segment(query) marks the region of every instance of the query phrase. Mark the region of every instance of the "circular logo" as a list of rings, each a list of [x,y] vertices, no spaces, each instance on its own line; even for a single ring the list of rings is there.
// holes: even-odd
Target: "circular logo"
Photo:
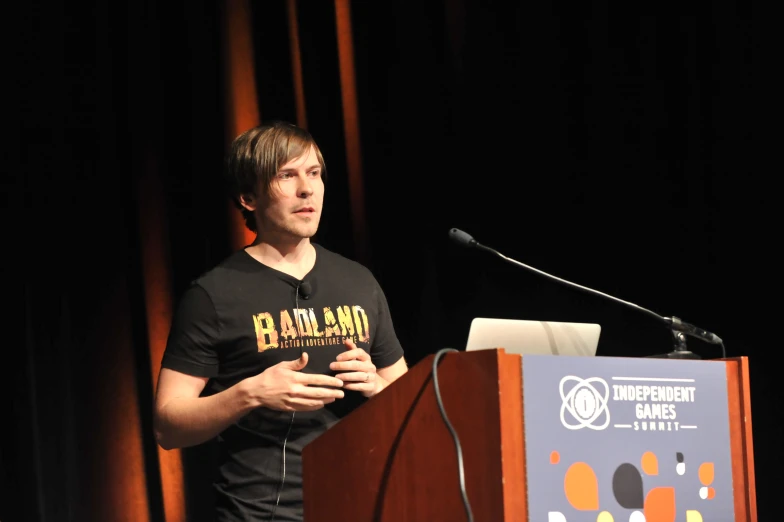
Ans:
[[[560,414],[561,422],[566,428],[574,430],[588,427],[595,430],[603,430],[609,425],[610,417],[607,405],[609,394],[609,387],[603,379],[596,377],[585,379],[574,376],[566,376],[561,379],[559,387],[562,403]]]

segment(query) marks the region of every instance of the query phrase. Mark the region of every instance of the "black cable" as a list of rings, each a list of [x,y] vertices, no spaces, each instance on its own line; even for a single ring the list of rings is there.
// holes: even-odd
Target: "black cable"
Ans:
[[[443,404],[441,397],[437,374],[437,365],[440,358],[448,352],[458,352],[458,350],[451,348],[445,348],[438,351],[435,356],[432,367],[433,382],[436,399],[441,415],[454,440],[457,454],[460,491],[467,517],[468,522],[473,522],[473,517],[470,505],[465,488],[464,469],[462,451],[458,436],[454,428],[448,419]]]

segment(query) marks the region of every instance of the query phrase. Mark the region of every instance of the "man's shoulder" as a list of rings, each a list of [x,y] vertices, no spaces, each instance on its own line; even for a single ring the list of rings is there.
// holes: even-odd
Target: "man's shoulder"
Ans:
[[[323,246],[314,243],[317,253],[323,262],[323,266],[330,270],[335,270],[345,274],[364,277],[374,281],[376,280],[371,270],[361,263],[336,252],[328,249]]]
[[[217,264],[209,268],[197,276],[190,284],[201,287],[209,293],[224,286],[233,281],[241,280],[244,277],[258,272],[258,264],[242,249],[232,253]]]

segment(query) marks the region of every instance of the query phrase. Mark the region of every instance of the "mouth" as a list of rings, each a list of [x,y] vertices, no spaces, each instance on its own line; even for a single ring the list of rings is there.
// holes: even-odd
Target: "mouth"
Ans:
[[[311,215],[315,213],[315,208],[313,207],[303,207],[293,212],[296,214],[307,215]]]

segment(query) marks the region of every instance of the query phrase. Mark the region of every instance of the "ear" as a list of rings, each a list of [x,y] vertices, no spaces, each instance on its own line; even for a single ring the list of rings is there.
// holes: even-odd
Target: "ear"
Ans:
[[[242,206],[246,209],[252,212],[255,211],[258,205],[258,201],[255,195],[251,194],[242,194],[239,199]]]

